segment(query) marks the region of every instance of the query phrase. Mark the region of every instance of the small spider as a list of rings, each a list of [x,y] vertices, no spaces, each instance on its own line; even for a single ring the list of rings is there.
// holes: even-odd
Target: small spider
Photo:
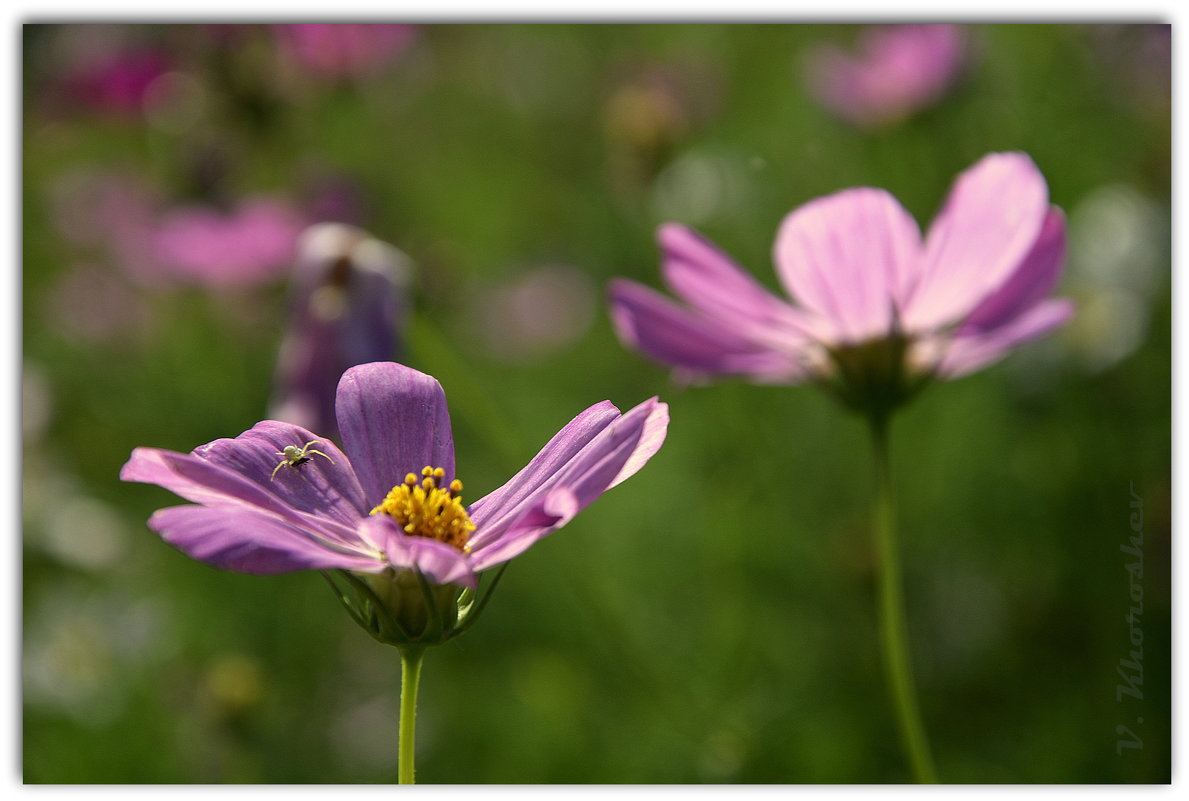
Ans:
[[[269,481],[274,480],[278,471],[285,465],[296,469],[300,465],[313,460],[311,454],[321,455],[329,461],[334,462],[328,455],[318,450],[310,448],[312,445],[319,444],[318,440],[308,441],[302,448],[292,445],[286,445],[283,450],[275,454],[284,458],[275,466]]]

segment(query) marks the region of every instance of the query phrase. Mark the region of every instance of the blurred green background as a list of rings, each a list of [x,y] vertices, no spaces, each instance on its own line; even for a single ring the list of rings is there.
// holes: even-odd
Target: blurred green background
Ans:
[[[301,74],[267,25],[24,25],[23,30],[23,773],[26,783],[365,783],[394,781],[399,658],[355,626],[314,573],[264,578],[219,572],[174,552],[143,525],[152,510],[177,502],[166,490],[116,479],[132,447],[148,445],[185,451],[264,419],[285,315],[285,273],[238,288],[144,277],[110,241],[122,186],[154,197],[154,209],[264,195],[289,203],[304,220],[343,219],[402,249],[415,264],[405,361],[442,381],[452,408],[459,470],[472,500],[501,484],[577,411],[607,397],[624,409],[656,393],[672,405],[668,443],[642,472],[512,564],[484,618],[470,633],[427,654],[419,707],[418,780],[430,783],[705,783],[900,782],[909,779],[880,669],[868,524],[872,465],[863,425],[812,387],[754,387],[737,381],[685,389],[615,340],[602,300],[606,280],[622,274],[658,287],[655,226],[670,219],[696,227],[774,288],[769,251],[780,218],[799,203],[854,184],[886,187],[926,225],[956,174],[990,151],[1020,149],[1033,156],[1070,219],[1070,253],[1060,291],[1080,304],[1068,328],[967,379],[935,385],[895,420],[893,443],[910,626],[919,693],[940,776],[948,782],[1167,782],[1170,778],[1170,34],[1168,26],[968,25],[966,74],[938,104],[897,124],[861,131],[829,115],[806,88],[804,59],[817,42],[850,46],[859,30],[833,25],[420,25],[369,75],[347,79]],[[1116,697],[1119,659],[1128,657],[1131,488],[1143,502],[1143,698]],[[96,60],[139,48],[164,63],[146,89],[128,78],[104,99]],[[525,313],[507,294],[543,274],[550,290]],[[1127,725],[1143,748],[1117,749]]]

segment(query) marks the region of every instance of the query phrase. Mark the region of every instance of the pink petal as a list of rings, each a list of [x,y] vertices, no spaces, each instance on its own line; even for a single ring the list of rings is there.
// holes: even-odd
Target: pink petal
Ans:
[[[152,448],[136,448],[120,473],[121,480],[156,484],[192,502],[208,505],[242,505],[256,508],[318,533],[321,537],[350,544],[357,542],[352,527],[346,526],[318,508],[305,511],[289,504],[270,488],[227,467],[195,455]]]
[[[331,517],[351,527],[368,512],[359,483],[347,457],[329,439],[321,439],[305,428],[286,423],[265,420],[234,439],[220,439],[195,449],[193,455],[227,468],[257,484],[297,510]],[[314,440],[307,457],[309,461],[296,466],[282,465],[284,458],[281,454],[286,446],[302,447]]]
[[[648,412],[644,418],[640,435],[630,454],[606,489],[613,488],[639,471],[659,450],[666,438],[669,421],[669,408],[667,404],[659,402],[658,398],[655,397],[635,408],[647,408]],[[625,417],[632,414],[637,410],[633,409]]]
[[[924,331],[960,321],[1013,274],[1025,260],[1037,240],[1049,211],[1047,184],[1031,159],[1022,153],[989,154],[958,177],[944,205],[927,234],[922,278],[912,295],[903,317],[910,332]]]
[[[533,499],[541,496],[555,478],[558,472],[599,434],[621,416],[619,410],[608,400],[590,406],[574,418],[555,434],[527,465],[502,486],[470,505],[469,512],[478,529],[471,540],[472,547],[480,545],[500,529],[505,522],[531,504]]]
[[[478,529],[471,541],[474,569],[480,571],[520,553],[543,536],[561,526],[607,490],[636,472],[662,445],[667,428],[668,406],[654,398],[639,405],[623,415],[607,418],[604,408],[592,407],[573,421],[547,444],[527,468],[493,494],[494,499],[483,498],[471,507],[472,520]]]
[[[447,482],[453,478],[455,469],[452,431],[445,395],[437,380],[416,370],[392,362],[375,362],[350,368],[341,377],[336,398],[336,414],[344,445],[363,489],[366,507],[374,506],[410,472],[417,474],[426,466],[444,468]]]
[[[468,556],[452,546],[427,537],[406,535],[391,517],[377,514],[360,522],[360,536],[384,552],[387,563],[394,567],[419,570],[432,584],[456,584],[474,589],[477,585],[476,577],[470,565]]]
[[[663,253],[662,270],[665,281],[676,294],[701,313],[738,332],[757,340],[792,348],[805,339],[806,322],[802,313],[770,292],[734,263],[730,258],[692,230],[677,224],[665,224],[658,230],[658,238]]]
[[[865,30],[859,38],[854,55],[833,46],[821,46],[810,51],[808,64],[810,87],[821,103],[839,116],[859,125],[872,126],[893,122],[935,102],[959,75],[964,55],[964,36],[956,25],[929,24],[879,26]]]
[[[1066,251],[1065,218],[1062,211],[1052,206],[1033,248],[1016,270],[1000,288],[983,299],[962,325],[961,332],[987,331],[1008,323],[1022,312],[1028,310],[1053,290],[1059,278]]]
[[[148,525],[168,542],[192,558],[222,569],[245,573],[270,574],[310,569],[338,568],[374,572],[383,568],[383,564],[360,547],[353,548],[319,539],[308,530],[259,509],[234,504],[205,506],[193,505],[174,506],[159,510],[150,517]]]
[[[805,308],[828,319],[833,325],[833,336],[838,343],[853,343],[884,336],[889,332],[915,278],[920,255],[920,233],[914,220],[889,193],[879,189],[855,188],[811,201],[790,213],[781,224],[774,248],[774,258],[780,278],[789,294]]]
[[[522,553],[538,541],[568,523],[580,510],[579,502],[573,492],[565,487],[555,487],[532,500],[497,536],[486,541],[481,550],[475,550],[471,566],[478,572],[508,561]]]
[[[1015,346],[1039,337],[1065,323],[1074,311],[1073,303],[1067,299],[1053,299],[1039,302],[1027,311],[1017,316],[1008,323],[985,333],[957,337],[952,342],[936,371],[945,378],[955,378],[968,374],[991,364],[1007,355]]]
[[[677,305],[659,293],[632,281],[616,279],[609,284],[610,311],[614,327],[621,341],[664,364],[708,374],[741,375],[766,383],[793,383],[805,377],[805,369],[797,363],[795,354],[753,341],[721,322]]]
[[[656,453],[664,439],[668,422],[668,405],[654,397],[633,408],[612,423],[558,473],[555,485],[568,487],[575,494],[580,508],[584,508],[607,490],[638,470],[642,463]]]

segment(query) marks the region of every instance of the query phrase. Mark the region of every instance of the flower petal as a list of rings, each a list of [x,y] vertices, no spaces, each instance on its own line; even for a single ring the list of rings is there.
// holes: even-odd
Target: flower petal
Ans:
[[[1017,345],[1041,336],[1066,322],[1074,311],[1073,302],[1063,298],[1039,302],[1026,312],[1018,315],[1009,322],[987,332],[957,337],[952,341],[936,371],[945,378],[956,378],[970,373],[989,365],[1002,358]]]
[[[318,539],[310,531],[262,510],[237,504],[207,506],[183,505],[158,510],[149,518],[148,525],[168,542],[192,558],[222,569],[252,574],[274,574],[301,570],[338,568],[374,572],[381,570],[383,565],[376,557],[368,554],[363,548],[350,548]]]
[[[658,240],[662,249],[662,271],[666,284],[680,297],[701,313],[740,333],[775,346],[794,347],[805,339],[809,325],[800,311],[770,292],[707,240],[685,226],[669,223],[658,229]]]
[[[437,380],[416,370],[392,362],[375,362],[350,368],[341,376],[336,399],[336,413],[344,445],[362,487],[366,506],[375,505],[410,472],[419,473],[424,466],[443,467],[447,482],[453,478],[455,469],[452,431],[445,395]]]
[[[134,449],[128,461],[122,468],[120,474],[120,480],[156,484],[192,502],[205,504],[238,501],[281,514],[286,506],[280,499],[262,487],[233,471],[196,456],[157,448],[138,447]]]
[[[361,538],[373,543],[384,552],[387,563],[394,567],[419,570],[432,584],[456,584],[473,589],[477,587],[477,580],[470,564],[468,555],[449,545],[427,537],[411,536],[404,533],[392,518],[382,515],[367,517],[360,524],[359,531]]]
[[[888,334],[916,277],[920,256],[920,233],[916,222],[888,192],[872,188],[852,188],[807,203],[790,213],[781,224],[774,247],[774,258],[780,278],[789,294],[805,308],[833,322],[835,343],[851,343]]]
[[[668,405],[659,401],[658,397],[654,397],[628,412],[626,416],[633,415],[638,408],[646,410],[641,427],[640,435],[628,456],[606,489],[613,488],[637,472],[659,451],[665,440],[670,419]]]
[[[987,156],[958,176],[943,207],[932,224],[926,238],[923,273],[905,311],[905,325],[912,333],[960,321],[1016,271],[1033,248],[1049,213],[1048,192],[1043,176],[1029,157],[1021,153],[995,153]]]
[[[544,535],[562,525],[607,490],[636,472],[661,447],[667,430],[668,406],[653,397],[623,415],[607,418],[601,404],[587,410],[552,439],[523,471],[498,490],[472,505],[470,512],[477,531],[471,539],[473,568],[479,571],[505,560],[509,538],[526,538],[522,548],[512,550],[518,553]],[[556,490],[566,490],[564,495],[555,495]]]
[[[481,543],[489,528],[500,526],[500,521],[528,505],[525,501],[540,496],[561,469],[599,434],[623,415],[610,401],[602,401],[586,409],[564,426],[530,461],[526,466],[502,486],[473,503],[468,511],[478,530],[476,536],[472,538],[472,546]]]
[[[1009,322],[1022,312],[1028,310],[1050,293],[1058,281],[1066,250],[1065,218],[1060,209],[1052,206],[1036,241],[1028,255],[1003,285],[982,300],[962,325],[961,333],[991,330]]]
[[[367,514],[361,488],[349,461],[332,441],[319,438],[307,429],[287,423],[264,421],[233,439],[220,439],[194,449],[195,456],[224,467],[259,485],[295,509],[317,515],[325,515],[353,527],[360,517]],[[286,446],[302,447],[313,442],[307,456],[309,461],[293,466],[284,463],[283,450]]]
[[[833,46],[820,46],[810,51],[808,65],[810,87],[823,105],[842,118],[858,125],[871,127],[896,121],[936,101],[952,83],[960,72],[964,53],[963,35],[958,26],[945,24],[879,26],[867,29],[860,35],[854,55]]]
[[[806,369],[798,364],[794,352],[775,349],[747,338],[723,323],[694,311],[679,306],[664,296],[642,285],[623,279],[614,279],[609,286],[610,311],[614,327],[621,341],[664,364],[709,374],[746,376],[762,383],[793,383],[806,377]]]
[[[580,509],[586,507],[604,492],[639,470],[642,465],[658,451],[667,433],[668,405],[654,397],[636,406],[610,425],[585,448],[558,474],[556,485],[570,488],[576,496]]]
[[[538,541],[568,523],[580,510],[578,499],[571,490],[565,487],[556,487],[537,497],[505,528],[496,537],[489,539],[482,549],[473,553],[472,567],[477,573],[518,556]]]
[[[304,531],[311,537],[327,543],[329,547],[357,548],[361,544],[354,530],[354,519],[348,526],[324,513],[302,511],[290,505],[269,489],[226,467],[196,455],[151,448],[137,448],[120,472],[121,480],[156,484],[188,500],[207,506],[241,506],[270,515]]]

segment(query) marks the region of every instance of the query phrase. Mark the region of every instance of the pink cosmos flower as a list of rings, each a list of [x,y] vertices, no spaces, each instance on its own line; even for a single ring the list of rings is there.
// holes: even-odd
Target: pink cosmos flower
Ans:
[[[592,405],[567,424],[525,467],[504,485],[466,507],[461,500],[462,484],[456,478],[450,419],[443,390],[434,378],[393,362],[378,362],[354,367],[341,376],[336,407],[343,448],[297,425],[265,420],[234,439],[218,439],[187,454],[152,448],[136,448],[122,470],[120,479],[157,484],[194,503],[162,509],[150,516],[149,527],[192,558],[223,569],[259,574],[338,569],[378,606],[421,581],[447,588],[475,590],[479,573],[506,562],[565,524],[603,493],[637,472],[660,448],[667,432],[668,406],[653,398],[622,414],[608,401]],[[418,636],[401,623],[402,635],[385,632],[373,621],[373,636]],[[394,620],[405,612],[391,609]]]
[[[965,40],[960,26],[945,24],[913,24],[871,28],[861,34],[854,55],[834,45],[822,45],[810,51],[807,61],[810,88],[821,103],[838,116],[856,125],[872,127],[897,121],[937,102],[954,83],[965,60]]]
[[[152,84],[170,69],[170,63],[161,53],[153,49],[128,47],[124,49],[98,55],[76,66],[64,80],[65,90],[71,97],[90,108],[124,116],[133,116],[142,112]]]
[[[205,206],[180,207],[162,215],[153,234],[153,252],[163,271],[181,278],[216,287],[244,287],[270,279],[287,269],[292,261],[298,236],[305,226],[297,211],[278,201],[258,197],[245,200],[228,212]]]
[[[904,402],[931,377],[955,378],[1001,359],[1014,347],[1062,325],[1073,311],[1070,300],[1048,298],[1058,279],[1065,252],[1065,222],[1063,212],[1049,204],[1046,182],[1032,161],[1022,153],[990,154],[960,175],[923,241],[916,222],[888,192],[873,188],[853,188],[814,200],[789,213],[780,227],[773,251],[778,277],[795,305],[769,292],[706,240],[682,226],[670,223],[659,230],[664,280],[685,304],[679,304],[635,282],[619,279],[610,284],[611,316],[620,340],[693,379],[732,374],[763,383],[823,382],[846,402],[863,408],[885,410]]]
[[[273,27],[279,45],[286,57],[310,74],[331,80],[349,80],[375,76],[412,41],[416,26],[404,24],[284,24]]]

